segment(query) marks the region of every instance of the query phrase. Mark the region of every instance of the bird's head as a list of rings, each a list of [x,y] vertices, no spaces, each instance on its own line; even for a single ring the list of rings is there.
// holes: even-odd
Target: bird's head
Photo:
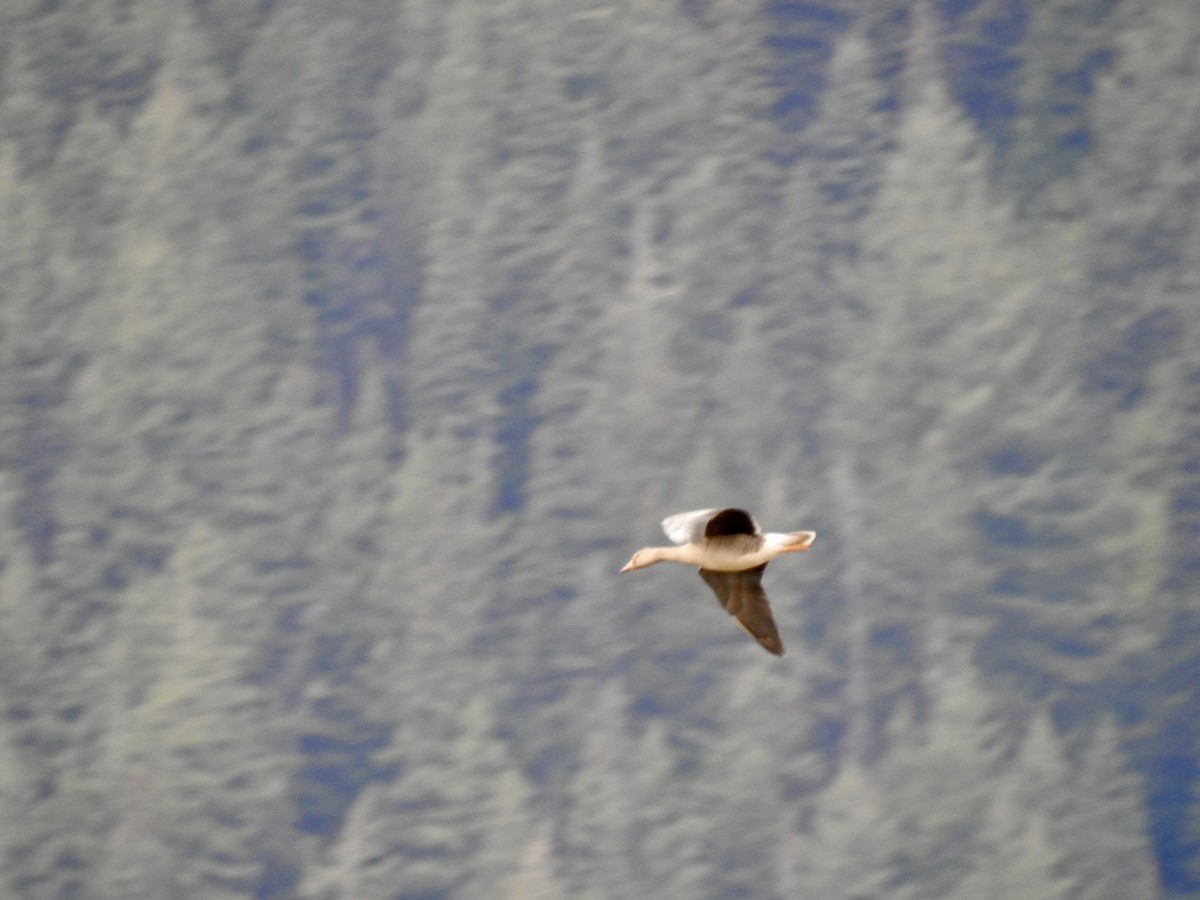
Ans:
[[[623,573],[646,567],[662,561],[662,557],[657,548],[646,548],[638,551],[634,554],[630,560],[620,571]]]

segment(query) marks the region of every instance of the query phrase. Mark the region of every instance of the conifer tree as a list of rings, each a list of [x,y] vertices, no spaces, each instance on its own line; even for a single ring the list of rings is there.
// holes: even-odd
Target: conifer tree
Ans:
[[[133,703],[110,761],[132,793],[118,821],[130,844],[119,848],[98,880],[113,892],[130,891],[130,896],[245,896],[258,888],[278,851],[273,833],[292,818],[282,787],[287,765],[280,755],[277,733],[272,729],[267,695],[246,676],[251,649],[223,634],[223,608],[241,598],[213,577],[228,552],[221,538],[206,528],[193,528],[170,567],[155,599],[168,605],[167,615],[154,612],[136,628],[167,651],[156,658],[141,654],[153,673],[144,687],[129,686]]]
[[[1076,900],[1117,900],[1121,898],[1154,898],[1159,896],[1158,877],[1150,843],[1142,779],[1131,770],[1119,742],[1120,736],[1113,716],[1107,715],[1099,721],[1073,773],[1068,806],[1051,826],[1051,835],[1064,853],[1066,865],[1079,886],[1069,895]]]
[[[771,892],[777,870],[779,823],[785,819],[785,807],[782,801],[783,787],[776,748],[768,741],[746,742],[746,735],[756,732],[739,727],[739,717],[729,716],[727,728],[712,737],[704,760],[701,809],[721,809],[721,815],[703,819],[706,826],[702,846],[704,858],[712,870],[706,890],[713,896],[762,896]]]
[[[415,714],[400,725],[401,746],[396,744],[381,756],[393,763],[388,772],[359,792],[323,864],[311,871],[305,879],[304,896],[316,898],[423,898],[497,889],[518,875],[519,850],[534,832],[522,776],[512,767],[503,745],[495,738],[486,702],[476,702],[454,719],[419,696],[398,695],[408,712]]]
[[[1010,145],[1000,150],[999,161],[1003,179],[1023,198],[1036,198],[1039,193],[1055,188],[1036,207],[1056,216],[1067,212],[1074,189],[1070,181],[1099,135],[1092,126],[1089,94],[1111,53],[1111,5],[1080,0],[1055,0],[1029,7],[1026,32],[1014,51],[1020,60]]]
[[[1191,5],[1175,0],[1162,4],[1126,6],[1115,24],[1121,26],[1117,61],[1112,72],[1099,80],[1093,105],[1097,140],[1082,174],[1082,187],[1091,211],[1088,224],[1092,245],[1089,260],[1098,286],[1110,285],[1125,295],[1134,278],[1177,265],[1185,255],[1194,260],[1194,224],[1187,205],[1176,202],[1181,193],[1194,189],[1198,175],[1188,162],[1195,147],[1195,137],[1187,123],[1194,121],[1200,100],[1183,86],[1195,80],[1198,27]]]
[[[1187,871],[1197,853],[1183,833],[1187,792],[1179,790],[1180,772],[1194,772],[1190,753],[1178,749],[1195,743],[1194,691],[1190,681],[1174,675],[1195,666],[1194,632],[1197,496],[1194,473],[1196,370],[1189,337],[1195,333],[1196,225],[1188,198],[1196,190],[1195,131],[1184,124],[1196,117],[1194,92],[1184,86],[1195,82],[1198,27],[1192,7],[1175,2],[1151,5],[1123,5],[1114,10],[1115,54],[1111,70],[1098,79],[1092,106],[1096,145],[1081,169],[1080,187],[1087,209],[1088,257],[1093,296],[1090,315],[1092,340],[1087,347],[1083,375],[1086,386],[1117,412],[1110,418],[1121,461],[1138,460],[1137,466],[1121,465],[1118,478],[1137,501],[1125,549],[1137,563],[1127,566],[1123,604],[1144,611],[1143,631],[1154,647],[1129,664],[1134,683],[1155,697],[1135,729],[1138,767],[1145,771],[1157,853],[1166,890],[1192,891],[1200,881]]]
[[[908,715],[898,715],[889,725],[893,737],[880,766],[880,778],[895,831],[889,858],[894,863],[896,879],[912,897],[949,895],[970,870],[974,848],[984,821],[991,787],[995,782],[1006,747],[1004,722],[987,693],[983,690],[973,669],[962,660],[951,661],[924,722],[915,721]]]
[[[562,896],[565,889],[561,881],[554,872],[554,859],[552,853],[552,843],[547,833],[542,833],[530,841],[519,857],[518,870],[505,886],[502,894],[503,900],[553,900]]]
[[[1037,807],[1031,808],[1013,800],[1011,792],[1002,790],[993,800],[976,841],[976,848],[971,871],[958,885],[955,895],[983,900],[1004,900],[1011,897],[1036,898],[1043,900],[1067,900],[1080,879],[1065,868],[1062,855],[1050,839],[1045,812]]]
[[[879,187],[885,147],[890,135],[890,123],[883,109],[885,86],[876,80],[872,46],[861,28],[854,28],[839,40],[829,65],[827,87],[821,94],[821,112],[805,133],[805,144],[809,149],[811,168],[806,174],[818,184],[822,215],[818,221],[821,232],[818,242],[835,258],[856,255],[859,239],[856,226],[870,208],[870,201]]]
[[[571,783],[569,804],[558,842],[561,873],[570,893],[580,896],[612,898],[640,893],[633,840],[634,817],[638,798],[633,795],[630,774],[629,741],[624,735],[612,733],[611,727],[600,726],[591,738],[581,757],[579,769]]]
[[[889,813],[886,796],[869,772],[865,771],[854,761],[849,761],[815,800],[808,823],[793,825],[787,832],[781,848],[780,886],[785,896],[817,896],[840,900],[852,900],[880,896],[894,883],[893,857],[896,822]]]
[[[981,401],[998,372],[998,351],[986,345],[1003,308],[1019,301],[1023,293],[1011,278],[1018,265],[993,238],[1005,228],[1005,212],[989,196],[981,147],[966,121],[953,107],[941,84],[934,27],[928,13],[915,17],[906,80],[906,103],[897,135],[897,149],[888,161],[870,216],[863,220],[859,256],[836,269],[836,284],[845,301],[834,332],[841,349],[836,391],[826,413],[833,444],[828,480],[840,547],[851,666],[848,684],[857,721],[855,743],[866,749],[872,741],[862,733],[862,716],[879,721],[869,707],[882,702],[940,664],[952,599],[982,588],[964,527],[970,510],[958,500],[967,496],[954,455],[963,449],[946,438],[946,431]],[[911,522],[945,522],[936,529],[938,543],[911,552]],[[908,467],[890,467],[896,446],[907,446]],[[940,561],[938,584],[929,584],[926,575],[934,558]]]
[[[695,781],[703,776],[681,777],[677,755],[671,744],[667,726],[660,718],[648,721],[633,751],[632,789],[636,804],[636,819],[632,836],[639,880],[638,889],[650,897],[703,896],[715,882],[713,869],[716,862],[705,852],[706,813],[706,794]]]

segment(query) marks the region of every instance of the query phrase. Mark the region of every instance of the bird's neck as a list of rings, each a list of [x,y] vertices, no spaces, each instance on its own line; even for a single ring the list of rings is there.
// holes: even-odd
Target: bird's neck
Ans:
[[[690,543],[684,545],[657,547],[651,548],[654,562],[668,561],[692,565],[699,565],[701,561],[701,549],[699,545]]]

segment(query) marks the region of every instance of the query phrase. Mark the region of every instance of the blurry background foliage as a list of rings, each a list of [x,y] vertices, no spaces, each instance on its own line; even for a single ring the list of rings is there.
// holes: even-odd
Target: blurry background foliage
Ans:
[[[1135,900],[1190,896],[1200,888],[1200,13],[1193,0],[560,0],[9,0],[0,19],[0,894],[23,898],[810,898]],[[732,627],[695,574],[666,567],[619,578],[616,570],[670,512],[721,504],[747,506],[772,529],[816,528],[814,552],[773,565],[766,578],[789,655],[773,660]]]

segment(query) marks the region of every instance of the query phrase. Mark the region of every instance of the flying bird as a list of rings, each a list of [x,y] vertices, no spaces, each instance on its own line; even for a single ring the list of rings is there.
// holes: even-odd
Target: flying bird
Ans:
[[[661,522],[664,532],[677,546],[644,548],[637,551],[620,572],[626,572],[667,561],[698,566],[700,575],[713,591],[725,609],[741,627],[771,653],[782,656],[784,651],[761,580],[768,561],[782,554],[807,551],[816,536],[816,532],[764,533],[747,511],[729,508],[693,511],[670,516]]]

